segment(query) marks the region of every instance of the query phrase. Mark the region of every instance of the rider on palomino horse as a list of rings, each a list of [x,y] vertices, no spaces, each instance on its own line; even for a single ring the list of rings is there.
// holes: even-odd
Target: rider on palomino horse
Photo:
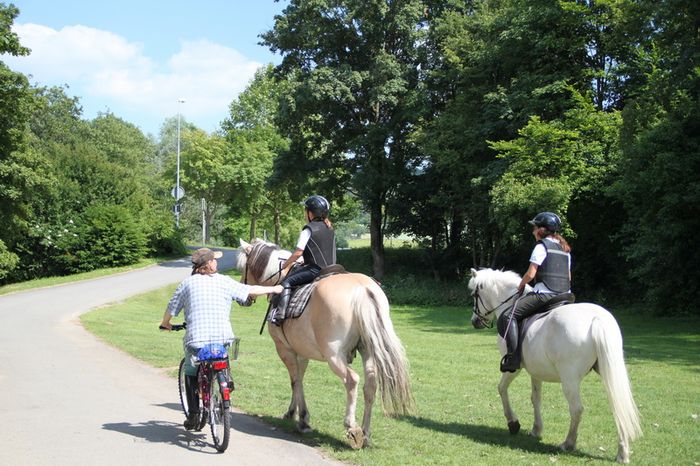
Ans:
[[[281,325],[286,316],[286,309],[290,299],[292,288],[311,282],[320,275],[321,270],[336,263],[336,251],[335,234],[328,216],[331,204],[321,195],[313,195],[305,200],[305,218],[308,223],[303,228],[298,239],[295,250],[282,266],[283,271],[294,265],[299,258],[303,256],[304,266],[293,268],[281,283],[284,289],[276,303],[270,314],[270,322],[276,325]]]

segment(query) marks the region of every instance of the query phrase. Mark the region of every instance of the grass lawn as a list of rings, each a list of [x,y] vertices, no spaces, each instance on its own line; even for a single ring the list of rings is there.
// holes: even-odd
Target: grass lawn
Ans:
[[[566,436],[569,419],[568,408],[559,384],[543,384],[544,435],[539,441],[524,434],[532,425],[529,376],[522,375],[511,385],[511,400],[524,428],[519,435],[509,436],[496,387],[499,377],[495,329],[477,331],[469,325],[470,307],[394,305],[391,314],[397,332],[406,347],[411,366],[411,376],[417,411],[408,417],[390,418],[383,416],[379,402],[374,404],[373,447],[355,452],[345,445],[343,420],[346,392],[324,363],[311,362],[305,378],[305,391],[314,432],[300,437],[338,459],[357,464],[370,465],[426,464],[433,465],[487,465],[612,464],[617,453],[616,432],[602,383],[595,373],[583,380],[582,397],[585,410],[579,430],[578,449],[572,453],[560,453],[556,447]],[[700,461],[700,320],[663,320],[641,316],[628,308],[617,315],[625,337],[626,358],[635,396],[641,412],[645,436],[632,444],[631,463],[639,465],[697,465]],[[288,375],[267,332],[258,335],[266,304],[260,300],[251,308],[235,307],[232,317],[235,333],[242,338],[238,360],[232,365],[236,388],[233,405],[283,429],[294,432],[294,423],[279,419],[291,400]],[[174,285],[83,315],[83,325],[103,339],[174,376],[181,356],[181,334],[158,332],[157,327]],[[169,401],[178,401],[175,378]],[[363,405],[361,389],[357,415],[360,423]],[[359,372],[362,366],[358,356],[352,367]]]

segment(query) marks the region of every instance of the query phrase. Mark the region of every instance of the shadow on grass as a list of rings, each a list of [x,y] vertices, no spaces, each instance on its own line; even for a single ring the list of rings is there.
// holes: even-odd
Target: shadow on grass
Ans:
[[[628,363],[642,362],[648,360],[668,364],[683,365],[696,372],[700,372],[700,319],[694,318],[663,318],[627,311],[614,313],[623,333],[625,353]]]
[[[324,446],[332,449],[336,451],[349,450],[351,449],[348,443],[343,442],[332,436],[321,433],[316,430],[306,433],[302,433],[298,431],[296,421],[289,420],[271,416],[261,416],[260,420],[269,425],[280,429],[279,433],[280,437],[296,440],[306,445],[314,447]]]
[[[594,460],[608,460],[605,456],[592,455],[581,451],[563,452],[555,445],[544,444],[538,439],[522,432],[516,435],[511,435],[505,427],[501,429],[483,425],[456,423],[444,423],[422,417],[408,416],[403,416],[399,418],[406,421],[417,427],[431,431],[463,436],[477,443],[526,451],[532,453],[551,455],[564,454]]]

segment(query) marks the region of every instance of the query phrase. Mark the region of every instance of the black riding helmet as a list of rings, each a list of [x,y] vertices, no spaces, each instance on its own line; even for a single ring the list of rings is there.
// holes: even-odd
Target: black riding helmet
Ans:
[[[561,221],[559,217],[555,214],[551,212],[540,212],[531,220],[528,223],[534,226],[547,228],[546,229],[551,232],[558,232],[561,228]]]
[[[323,196],[317,195],[313,195],[308,197],[304,203],[305,208],[313,214],[314,218],[327,218],[330,209],[330,205],[328,201]]]

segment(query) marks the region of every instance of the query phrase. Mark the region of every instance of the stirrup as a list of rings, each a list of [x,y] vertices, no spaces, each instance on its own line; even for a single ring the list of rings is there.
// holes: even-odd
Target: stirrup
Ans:
[[[500,372],[509,372],[514,373],[520,369],[520,361],[516,360],[516,356],[513,354],[505,354],[501,360],[500,365]]]

